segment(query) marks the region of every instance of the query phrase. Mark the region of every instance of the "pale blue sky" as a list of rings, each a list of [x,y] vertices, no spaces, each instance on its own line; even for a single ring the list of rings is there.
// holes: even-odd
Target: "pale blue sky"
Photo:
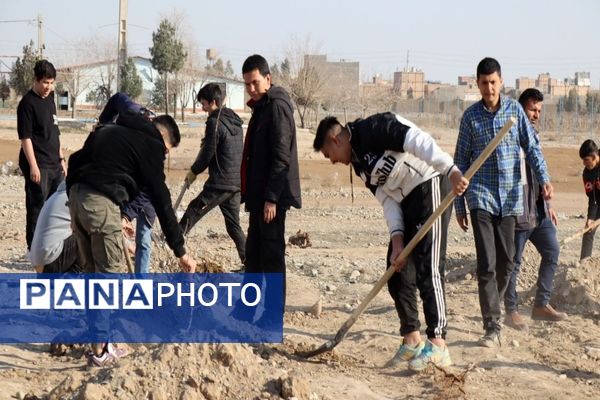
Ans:
[[[406,55],[409,50],[409,65],[426,71],[426,79],[456,83],[456,76],[474,74],[477,61],[486,56],[496,57],[502,65],[505,84],[514,87],[514,79],[520,76],[536,77],[539,72],[550,72],[553,77],[561,79],[579,71],[591,71],[592,87],[598,88],[600,78],[600,2],[595,0],[559,1],[554,0],[452,1],[347,0],[343,1],[311,0],[298,1],[272,0],[251,1],[245,0],[202,1],[192,0],[129,0],[129,50],[131,55],[147,56],[152,34],[162,16],[175,9],[184,13],[190,30],[202,52],[209,47],[217,48],[222,58],[231,60],[237,73],[241,70],[241,64],[246,56],[255,53],[263,54],[270,61],[284,58],[284,50],[292,35],[300,37],[310,34],[311,41],[333,60],[343,59],[360,62],[362,79],[367,79],[376,72],[389,79],[395,70],[406,66]],[[45,24],[46,56],[52,60],[77,50],[73,44],[83,37],[117,38],[118,0],[26,0],[22,1],[4,0],[0,20],[34,19],[38,12],[42,13]],[[37,40],[36,25],[24,23],[0,23],[0,55],[19,55],[23,45],[31,39]],[[1,58],[9,65],[14,59]]]

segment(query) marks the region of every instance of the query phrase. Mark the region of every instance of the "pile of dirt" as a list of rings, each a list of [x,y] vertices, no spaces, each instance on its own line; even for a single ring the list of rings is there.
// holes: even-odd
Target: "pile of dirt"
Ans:
[[[291,245],[297,246],[301,248],[305,248],[313,246],[312,245],[308,232],[303,232],[302,230],[298,230],[296,234],[291,236],[288,241]]]
[[[171,399],[201,399],[214,400],[240,398],[250,399],[257,398],[281,398],[283,392],[294,393],[294,388],[283,384],[288,378],[259,356],[247,345],[219,344],[173,344],[148,347],[141,345],[134,347],[134,352],[111,367],[81,371],[71,371],[68,376],[45,397],[49,400],[60,399],[134,399],[145,398],[154,400]],[[306,386],[306,382],[301,380],[301,387]],[[276,379],[271,377],[283,375]]]
[[[153,249],[153,258],[151,268],[151,272],[172,273],[182,272],[178,261],[174,256],[171,250],[165,245],[155,245]],[[212,252],[204,252],[204,256],[200,257],[194,254],[192,254],[197,263],[196,273],[222,273],[233,269],[225,266],[231,266],[233,267],[229,259]]]
[[[600,269],[600,259],[596,258],[591,258],[584,262],[580,263],[572,263],[568,265],[560,264],[555,278],[554,287],[553,303],[562,306],[566,311],[576,313],[587,316],[600,317],[600,274],[597,273]]]

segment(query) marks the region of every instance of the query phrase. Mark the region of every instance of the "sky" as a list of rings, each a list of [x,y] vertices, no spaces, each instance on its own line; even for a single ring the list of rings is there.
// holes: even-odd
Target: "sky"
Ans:
[[[540,73],[548,72],[555,78],[572,77],[576,71],[591,71],[592,88],[598,88],[600,81],[600,0],[559,1],[555,0],[452,1],[414,0],[305,0],[301,1],[265,0],[252,2],[247,0],[200,1],[196,0],[129,0],[128,15],[128,41],[129,55],[149,56],[148,48],[152,45],[152,35],[162,18],[177,13],[184,16],[185,29],[203,55],[206,48],[215,48],[222,60],[230,60],[238,76],[245,58],[253,53],[263,54],[271,63],[283,60],[292,44],[309,42],[308,49],[327,55],[329,60],[359,61],[361,80],[370,80],[376,73],[389,80],[394,72],[408,66],[424,71],[426,80],[456,84],[458,75],[474,75],[477,63],[485,56],[495,57],[501,64],[505,85],[514,86],[515,78],[526,76],[534,78]],[[21,55],[23,46],[31,40],[37,41],[36,23],[3,21],[34,20],[40,12],[44,20],[45,56],[58,64],[81,52],[81,40],[87,38],[107,41],[117,43],[118,0],[38,0],[12,1],[4,0],[0,17],[0,71],[5,71],[16,59],[4,57]]]

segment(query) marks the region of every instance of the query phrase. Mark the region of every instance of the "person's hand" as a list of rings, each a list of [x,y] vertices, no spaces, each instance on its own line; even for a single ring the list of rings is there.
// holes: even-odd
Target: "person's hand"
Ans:
[[[39,184],[41,180],[41,174],[39,169],[37,165],[32,165],[30,168],[30,177],[31,181],[37,184]]]
[[[126,240],[126,250],[129,255],[135,258],[136,246],[135,242],[130,240]]]
[[[399,272],[406,266],[407,262],[406,258],[402,259],[395,265],[394,262],[404,249],[404,238],[402,234],[393,236],[391,239],[392,243],[392,251],[390,257],[390,261],[391,265],[395,268],[396,272]]]
[[[277,204],[266,201],[264,207],[264,222],[266,223],[270,223],[276,216],[276,205]]]
[[[187,254],[186,254],[181,257],[179,257],[179,262],[182,272],[190,273],[194,273],[196,269],[197,263],[196,265],[196,261]]]
[[[185,180],[189,188],[192,184],[196,179],[197,175],[191,170],[189,171],[188,171],[186,175]]]
[[[61,157],[60,162],[63,173],[66,178],[67,175],[67,165],[66,161],[64,157]]]
[[[465,216],[461,216],[457,215],[456,217],[458,224],[463,231],[466,232],[468,231],[469,227],[468,219],[466,215]]]
[[[130,240],[133,240],[135,233],[132,223],[127,218],[123,217],[122,218],[122,231],[126,238]]]
[[[542,188],[542,193],[544,200],[551,200],[553,196],[553,189],[554,191],[552,184],[549,182],[548,182],[544,184]]]
[[[585,224],[584,228],[587,229],[595,222],[593,219],[587,219]]]
[[[467,188],[469,184],[469,180],[464,177],[461,171],[457,168],[453,168],[449,176],[449,180],[450,180],[453,192],[458,196],[463,194]]]
[[[558,217],[556,211],[552,208],[548,208],[548,213],[551,220],[554,225],[557,226],[558,222]]]

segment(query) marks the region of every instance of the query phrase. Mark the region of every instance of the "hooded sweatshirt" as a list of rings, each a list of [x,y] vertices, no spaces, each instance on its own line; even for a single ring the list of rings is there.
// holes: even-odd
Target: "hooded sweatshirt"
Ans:
[[[191,167],[192,172],[199,174],[208,168],[209,177],[204,187],[227,191],[238,191],[240,187],[240,169],[242,157],[243,137],[242,120],[235,112],[228,108],[223,107],[210,113],[206,123],[205,133],[198,156]]]

